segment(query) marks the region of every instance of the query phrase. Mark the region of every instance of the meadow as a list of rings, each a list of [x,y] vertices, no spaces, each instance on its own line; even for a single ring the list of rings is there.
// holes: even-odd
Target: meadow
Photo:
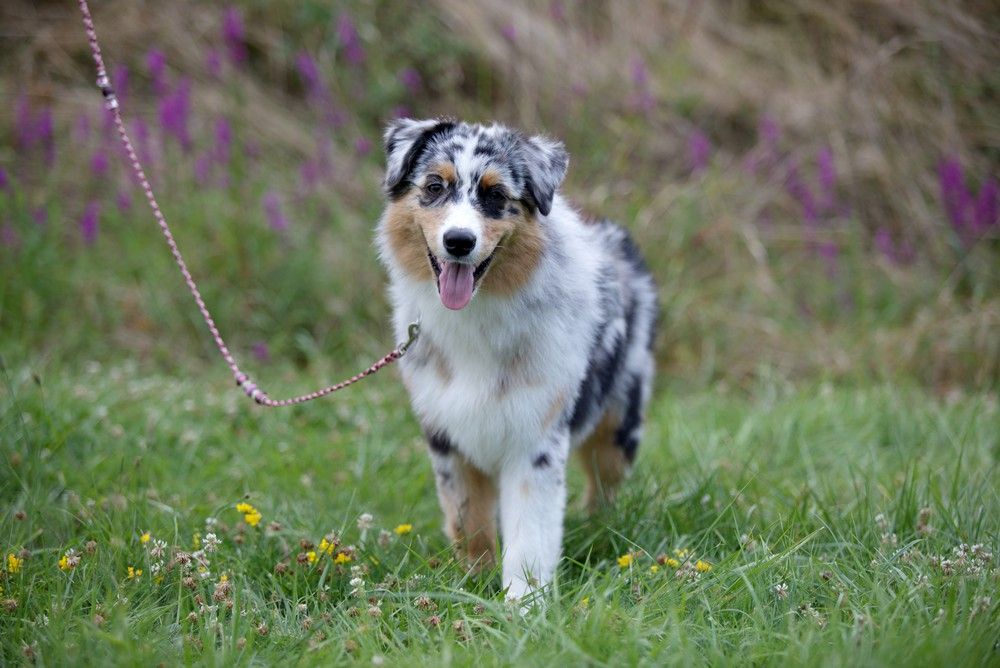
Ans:
[[[653,2],[256,2],[229,5],[102,2],[92,8],[130,132],[208,305],[242,364],[277,398],[352,375],[394,346],[371,234],[381,207],[381,126],[397,115],[498,119],[564,139],[572,157],[565,193],[584,210],[624,222],[646,251],[663,300],[658,383],[636,472],[614,508],[569,514],[559,579],[540,605],[522,611],[505,603],[497,572],[468,576],[441,532],[430,464],[394,369],[333,397],[291,409],[261,410],[234,388],[127,169],[104,114],[75,5],[14,0],[0,15],[0,200],[0,663],[70,664],[677,665],[999,665],[1000,505],[1000,220],[998,214],[1000,18],[984,3]],[[571,503],[583,486],[573,470]]]

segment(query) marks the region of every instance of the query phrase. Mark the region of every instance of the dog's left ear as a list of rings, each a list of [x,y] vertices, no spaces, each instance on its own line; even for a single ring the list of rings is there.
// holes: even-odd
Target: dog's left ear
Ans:
[[[568,166],[569,157],[562,143],[540,136],[533,136],[523,141],[523,153],[528,174],[526,185],[528,192],[542,215],[549,215],[556,191],[563,182]]]

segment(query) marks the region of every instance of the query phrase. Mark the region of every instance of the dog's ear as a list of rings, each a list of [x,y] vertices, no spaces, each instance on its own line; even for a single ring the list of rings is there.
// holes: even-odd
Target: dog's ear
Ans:
[[[386,158],[385,189],[390,197],[397,198],[405,192],[409,184],[408,180],[420,156],[431,139],[452,129],[455,125],[454,121],[447,119],[418,120],[410,119],[398,119],[388,124],[384,136],[384,146]]]
[[[537,208],[542,215],[548,215],[557,189],[563,182],[568,166],[569,157],[562,143],[540,136],[533,136],[523,141],[523,153],[528,174],[526,187]]]

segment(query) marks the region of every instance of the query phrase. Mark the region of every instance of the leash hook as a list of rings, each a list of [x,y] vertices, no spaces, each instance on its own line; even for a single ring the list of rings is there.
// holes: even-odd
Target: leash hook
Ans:
[[[397,347],[401,356],[406,353],[409,348],[415,343],[420,333],[420,319],[418,315],[417,320],[408,324],[408,339]]]

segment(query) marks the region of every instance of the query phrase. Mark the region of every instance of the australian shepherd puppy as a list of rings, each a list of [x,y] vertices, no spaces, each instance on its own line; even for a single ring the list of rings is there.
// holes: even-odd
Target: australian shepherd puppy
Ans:
[[[657,310],[655,285],[638,251],[625,230],[609,222],[587,222],[558,194],[569,160],[561,143],[496,125],[487,126],[440,120],[404,120],[393,122],[385,133],[387,205],[378,227],[379,254],[388,271],[396,334],[403,339],[410,321],[421,321],[420,337],[400,362],[402,376],[427,439],[447,533],[473,568],[494,564],[498,519],[502,538],[502,579],[509,598],[518,598],[551,581],[559,559],[566,499],[566,467],[570,452],[576,450],[588,476],[587,504],[592,507],[613,495],[635,458],[654,371],[652,348]]]

